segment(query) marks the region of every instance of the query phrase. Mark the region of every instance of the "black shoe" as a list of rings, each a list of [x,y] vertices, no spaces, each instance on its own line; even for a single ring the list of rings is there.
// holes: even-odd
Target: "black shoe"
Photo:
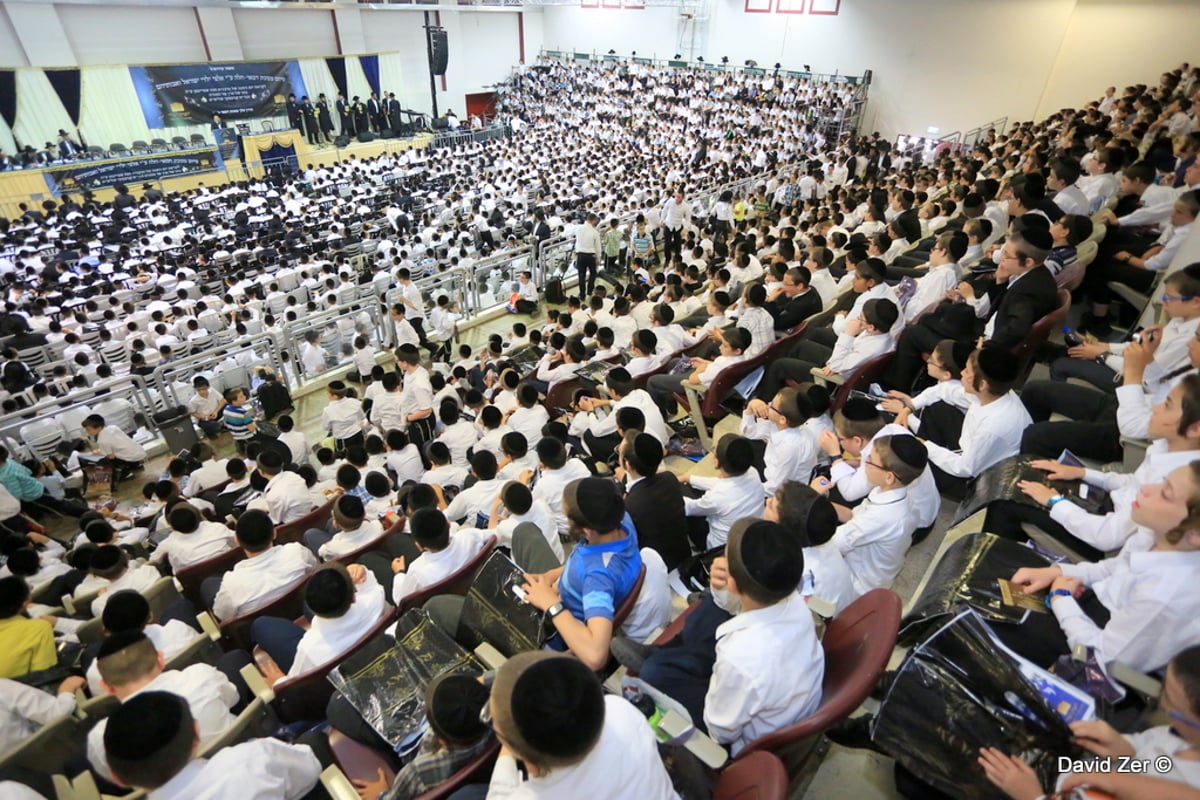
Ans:
[[[644,644],[623,636],[614,636],[610,642],[610,652],[617,662],[633,673],[640,672],[646,660],[659,649],[657,646]]]
[[[875,719],[873,715],[867,714],[845,720],[840,724],[825,731],[825,736],[831,741],[843,747],[854,749],[867,749],[887,755],[873,742],[871,736],[871,727]]]

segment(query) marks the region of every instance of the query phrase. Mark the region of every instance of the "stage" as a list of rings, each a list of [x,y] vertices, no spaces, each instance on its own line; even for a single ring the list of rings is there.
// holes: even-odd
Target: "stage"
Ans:
[[[63,162],[36,169],[6,170],[0,173],[0,212],[10,219],[20,217],[19,202],[40,210],[42,202],[68,192],[79,201],[81,189],[90,188],[97,200],[105,203],[115,196],[114,183],[125,183],[134,195],[140,197],[142,184],[150,182],[165,192],[185,191],[203,186],[213,187],[262,177],[274,162],[270,154],[287,153],[301,170],[322,164],[327,166],[354,158],[359,161],[414,148],[428,148],[435,138],[428,132],[405,138],[379,139],[364,144],[355,140],[345,147],[310,145],[297,129],[279,130],[240,137],[244,160],[228,160],[221,169],[216,147],[211,145],[121,157]]]

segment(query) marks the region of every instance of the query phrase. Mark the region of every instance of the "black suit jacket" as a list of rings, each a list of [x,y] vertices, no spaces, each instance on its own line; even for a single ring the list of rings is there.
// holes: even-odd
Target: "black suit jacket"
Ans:
[[[1024,275],[1004,293],[995,314],[995,325],[989,344],[1006,347],[1011,347],[1021,342],[1029,333],[1036,322],[1055,309],[1058,303],[1056,282],[1050,271],[1043,266],[1039,266]]]
[[[807,318],[820,312],[823,307],[819,293],[815,290],[811,289],[804,294],[789,299],[778,306],[778,312],[775,316],[775,329],[780,330],[788,330],[794,327]]]
[[[626,508],[637,529],[639,546],[653,548],[661,555],[669,571],[676,568],[690,555],[684,499],[678,479],[672,472],[660,472],[636,482],[626,495]]]

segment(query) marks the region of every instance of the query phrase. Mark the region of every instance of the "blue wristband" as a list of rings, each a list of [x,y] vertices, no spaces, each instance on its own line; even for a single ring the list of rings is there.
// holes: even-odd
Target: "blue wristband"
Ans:
[[[1048,593],[1044,601],[1047,608],[1052,610],[1052,599],[1057,597],[1072,596],[1072,591],[1065,589],[1057,589]]]
[[[1064,501],[1066,499],[1063,495],[1059,494],[1055,495],[1048,499],[1046,506],[1048,510],[1052,510],[1054,506],[1060,502]]]

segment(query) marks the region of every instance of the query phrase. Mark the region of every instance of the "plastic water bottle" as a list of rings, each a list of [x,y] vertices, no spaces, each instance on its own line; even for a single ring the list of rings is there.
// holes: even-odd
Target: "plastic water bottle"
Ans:
[[[1069,327],[1065,327],[1062,331],[1064,340],[1069,347],[1076,347],[1084,344],[1084,340]]]

